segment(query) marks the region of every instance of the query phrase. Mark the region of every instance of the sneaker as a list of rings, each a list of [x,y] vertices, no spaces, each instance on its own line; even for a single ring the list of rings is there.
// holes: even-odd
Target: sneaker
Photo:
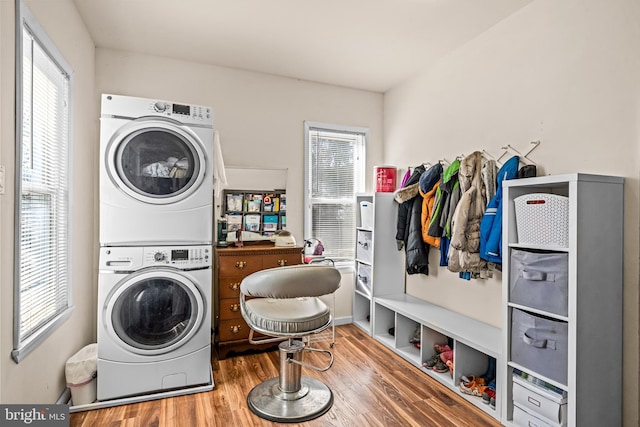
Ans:
[[[461,380],[459,385],[459,389],[462,393],[471,395],[479,397],[482,397],[483,393],[488,387],[484,385],[479,384],[474,381],[464,382],[466,381]]]
[[[424,362],[423,363],[423,367],[427,368],[428,369],[433,369],[433,368],[437,362],[438,361],[440,360],[439,354],[434,354],[431,358]]]
[[[491,409],[495,410],[496,408],[496,401],[495,397],[492,397],[490,400],[490,405]]]
[[[421,335],[420,326],[419,324],[416,328],[412,337],[409,341],[409,343],[413,344],[415,343],[419,343],[420,341]]]
[[[394,336],[395,336],[395,327],[393,327],[388,330],[389,335]]]
[[[438,358],[434,366],[433,365],[433,369],[435,372],[442,373],[449,372],[449,368],[445,363],[441,361],[439,357]]]
[[[493,398],[495,402],[496,393],[495,389],[491,387],[487,387],[484,391],[482,395],[482,399],[483,403],[488,404],[490,404],[491,399]]]

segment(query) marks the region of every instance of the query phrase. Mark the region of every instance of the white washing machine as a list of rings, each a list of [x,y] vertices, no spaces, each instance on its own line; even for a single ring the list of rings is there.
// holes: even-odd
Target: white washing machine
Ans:
[[[203,384],[212,384],[211,365],[211,309],[212,247],[208,245],[191,246],[115,247],[101,247],[98,292],[98,320],[97,397],[100,401],[178,389]]]
[[[102,94],[101,111],[100,154],[100,227],[99,238],[101,246],[209,244],[213,241],[212,229],[213,203],[213,139],[214,135],[212,110],[208,107],[109,94]]]

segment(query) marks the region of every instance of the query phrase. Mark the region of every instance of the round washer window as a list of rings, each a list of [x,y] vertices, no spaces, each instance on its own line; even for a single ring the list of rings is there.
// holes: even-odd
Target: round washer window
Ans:
[[[112,314],[112,324],[117,335],[128,345],[145,350],[153,350],[170,346],[178,342],[186,336],[195,326],[198,315],[198,305],[192,292],[178,281],[167,278],[148,278],[135,283],[128,287],[117,299],[114,304]]]

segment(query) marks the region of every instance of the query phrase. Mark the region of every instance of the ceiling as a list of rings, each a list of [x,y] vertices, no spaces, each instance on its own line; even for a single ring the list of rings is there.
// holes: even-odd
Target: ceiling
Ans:
[[[183,0],[73,0],[97,47],[145,53],[210,64],[383,93],[525,6],[532,0]]]

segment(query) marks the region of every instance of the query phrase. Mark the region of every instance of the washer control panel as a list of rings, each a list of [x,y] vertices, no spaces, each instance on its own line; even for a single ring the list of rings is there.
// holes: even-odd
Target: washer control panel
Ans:
[[[148,247],[144,248],[144,266],[161,265],[170,265],[185,269],[188,268],[199,268],[206,267],[211,265],[211,246],[199,246],[181,247],[167,246],[165,247]]]
[[[192,246],[163,246],[131,247],[104,247],[100,248],[100,269],[112,271],[131,271],[146,267],[157,266],[170,266],[185,270],[207,268],[211,267],[212,263],[212,246],[208,245],[194,245]]]

